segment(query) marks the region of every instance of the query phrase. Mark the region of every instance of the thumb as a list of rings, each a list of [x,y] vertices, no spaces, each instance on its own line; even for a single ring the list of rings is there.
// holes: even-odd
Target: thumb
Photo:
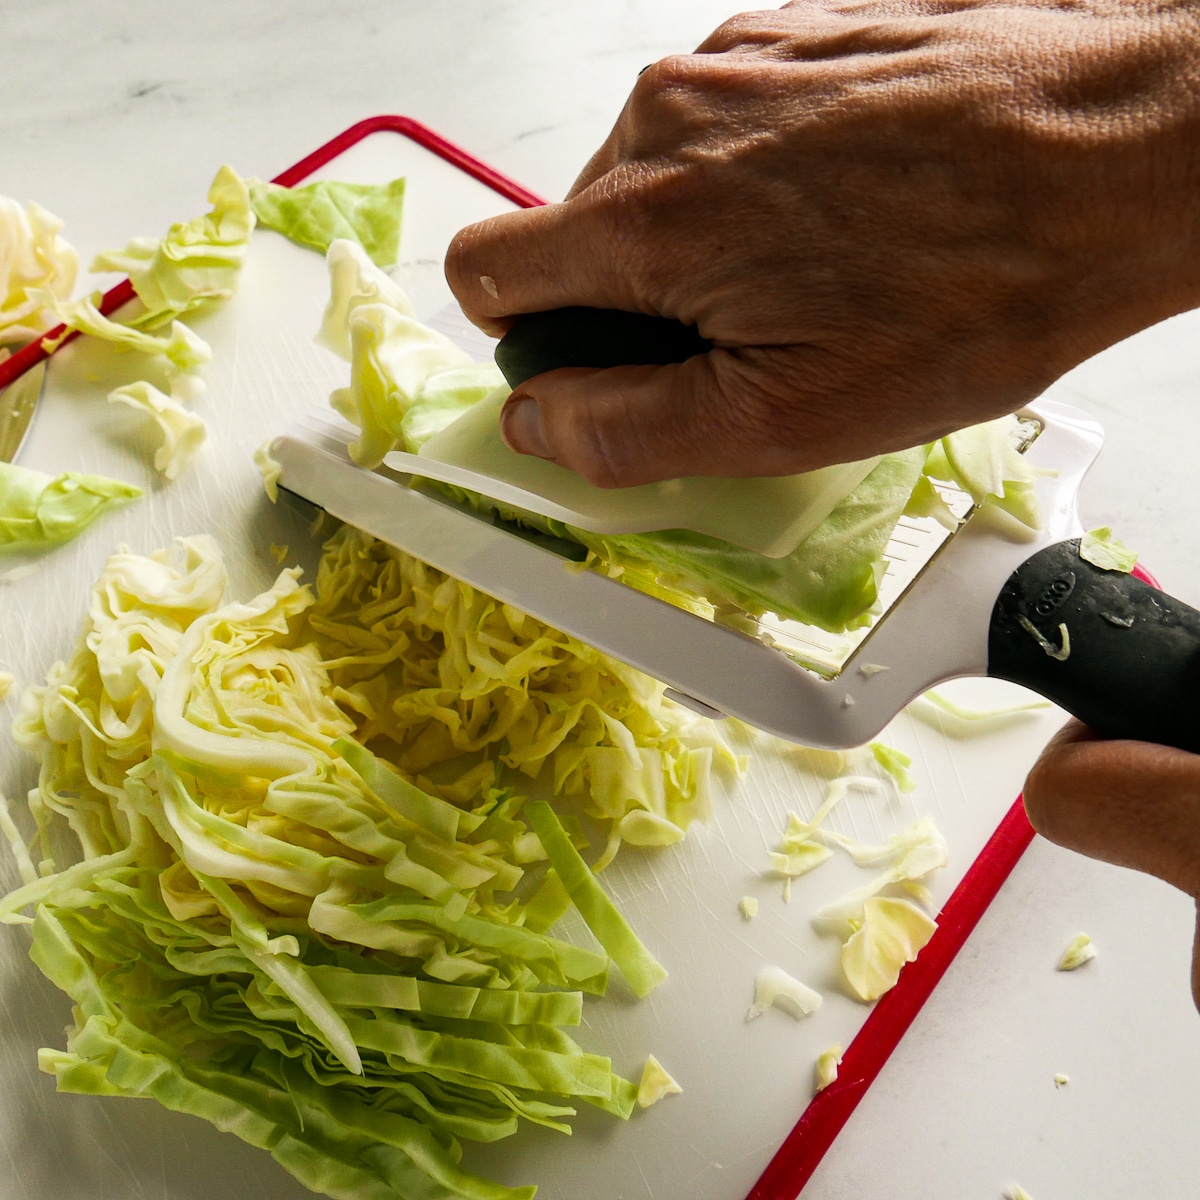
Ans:
[[[1030,774],[1024,792],[1025,808],[1034,827],[1051,841],[1099,859],[1152,874],[1200,898],[1200,756],[1163,746],[1122,740],[1104,741],[1076,721],[1070,721],[1051,741]],[[1192,994],[1200,1009],[1200,923],[1198,919],[1192,966]]]
[[[1123,740],[1104,741],[1078,722],[1071,721],[1052,739],[1028,777],[1024,793],[1026,811],[1035,828],[1052,841],[1095,858],[1150,873],[1195,896],[1200,896],[1200,756],[1161,745]]]
[[[501,434],[511,449],[551,460],[575,471],[593,485],[606,488],[631,486],[691,475],[753,476],[793,473],[807,467],[780,438],[779,413],[771,414],[761,387],[754,386],[740,352],[717,349],[679,363],[662,366],[624,366],[601,370],[566,368],[548,372],[522,383],[507,400],[501,415]]]

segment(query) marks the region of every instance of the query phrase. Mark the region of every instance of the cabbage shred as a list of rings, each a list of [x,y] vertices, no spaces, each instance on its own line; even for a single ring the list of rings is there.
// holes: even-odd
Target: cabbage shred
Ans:
[[[36,831],[27,846],[12,820],[1,821],[25,883],[0,902],[0,921],[31,924],[34,961],[75,1003],[66,1050],[42,1050],[38,1061],[64,1091],[146,1097],[199,1116],[268,1151],[308,1188],[339,1198],[459,1197],[508,1200],[534,1193],[481,1179],[460,1167],[462,1140],[491,1141],[514,1133],[521,1118],[564,1131],[580,1100],[627,1118],[638,1088],[572,1039],[585,994],[605,992],[609,958],[546,932],[577,896],[587,897],[587,919],[639,992],[656,980],[655,964],[591,877],[579,878],[579,822],[530,806],[546,847],[524,816],[526,785],[583,795],[588,812],[608,826],[611,856],[632,813],[679,832],[704,809],[713,762],[733,760],[704,723],[663,700],[659,685],[348,527],[328,542],[313,596],[291,569],[251,602],[225,605],[222,557],[211,538],[180,539],[173,554],[114,554],[94,590],[77,650],[24,696],[13,734],[42,764],[28,806]]]

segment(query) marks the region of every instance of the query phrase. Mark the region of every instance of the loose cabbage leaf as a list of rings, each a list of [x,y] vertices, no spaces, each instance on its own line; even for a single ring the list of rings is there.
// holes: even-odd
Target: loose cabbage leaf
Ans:
[[[399,178],[384,184],[355,184],[324,180],[292,188],[252,179],[247,181],[251,206],[259,225],[277,231],[297,243],[325,253],[336,239],[349,239],[362,246],[373,263],[387,271],[398,263],[405,180]]]
[[[905,886],[922,883],[932,872],[945,866],[949,860],[948,847],[932,818],[924,816],[880,845],[873,846],[862,844],[849,837],[826,830],[822,831],[823,838],[849,852],[857,866],[885,866],[885,870],[868,883],[820,909],[813,919],[818,928],[831,927],[846,932],[862,921],[865,902],[893,884]]]
[[[972,736],[1007,724],[1032,712],[1052,707],[1051,702],[1039,697],[990,709],[975,709],[956,703],[935,689],[930,689],[912,702],[907,711],[940,731],[960,736]]]
[[[128,276],[144,309],[126,323],[141,328],[155,328],[212,300],[227,300],[235,291],[248,239],[255,223],[245,182],[229,167],[224,165],[215,176],[207,197],[212,207],[210,213],[172,225],[163,238],[134,238],[123,248],[98,253],[89,268],[95,272],[118,272]]]
[[[7,463],[0,463],[0,551],[57,545],[75,537],[107,510],[141,496],[141,489],[129,484],[97,476],[69,472],[55,476]]]
[[[815,1090],[819,1092],[830,1086],[838,1077],[838,1069],[842,1059],[842,1047],[840,1043],[836,1043],[819,1055],[815,1067]]]
[[[879,741],[869,743],[872,755],[875,761],[895,783],[898,791],[904,794],[912,792],[916,785],[908,769],[913,765],[911,756],[896,748]]]
[[[809,1015],[819,1009],[823,1001],[820,994],[777,966],[769,965],[760,969],[756,976],[754,1002],[747,1012],[746,1022],[756,1020],[772,1007],[778,1007],[797,1020]]]
[[[139,381],[111,391],[108,396],[110,402],[125,404],[146,414],[157,424],[163,436],[163,444],[155,451],[154,466],[168,480],[174,480],[194,458],[207,437],[207,427],[202,418],[190,412],[173,396],[166,394],[146,381]]]
[[[74,288],[78,267],[78,257],[74,249],[60,236],[62,221],[32,201],[24,210],[14,199],[0,196],[0,346],[20,346],[56,325],[56,315],[45,299],[65,300]]]
[[[904,964],[915,960],[920,949],[926,945],[937,928],[936,922],[909,900],[885,896],[872,896],[863,901],[861,924],[843,945],[841,958],[844,975],[855,995],[863,1001],[872,1001],[894,987]]]
[[[640,1108],[647,1108],[668,1095],[681,1094],[683,1090],[676,1080],[667,1072],[653,1055],[649,1055],[644,1065],[636,1099]]]
[[[167,334],[155,335],[121,322],[102,316],[92,296],[73,301],[59,302],[48,293],[38,293],[53,308],[58,319],[69,328],[112,343],[125,350],[130,350],[163,360],[163,367],[172,381],[197,378],[199,369],[211,360],[211,347],[182,321],[173,321]],[[191,399],[199,392],[189,391],[185,398]]]
[[[1137,563],[1137,553],[1131,550],[1113,536],[1111,528],[1106,526],[1087,531],[1081,538],[1079,552],[1081,557],[1101,569],[1129,574]]]
[[[1097,951],[1088,934],[1081,933],[1072,940],[1060,958],[1056,969],[1060,971],[1074,971],[1097,956]]]

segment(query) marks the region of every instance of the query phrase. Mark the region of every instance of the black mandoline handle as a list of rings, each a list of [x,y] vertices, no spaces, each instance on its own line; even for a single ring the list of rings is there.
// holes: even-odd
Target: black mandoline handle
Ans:
[[[1125,573],[1104,570],[1080,557],[1078,539],[1049,546],[1031,557],[1009,577],[994,606],[989,631],[989,675],[1026,685],[1061,706],[1102,736],[1156,742],[1200,754],[1200,612]],[[1069,653],[1064,653],[1062,626],[1069,634]]]
[[[670,318],[630,312],[577,306],[520,315],[498,344],[494,356],[510,387],[515,388],[533,376],[562,367],[605,368],[626,365],[663,365],[682,361],[712,349],[712,343],[700,335],[696,328]]]

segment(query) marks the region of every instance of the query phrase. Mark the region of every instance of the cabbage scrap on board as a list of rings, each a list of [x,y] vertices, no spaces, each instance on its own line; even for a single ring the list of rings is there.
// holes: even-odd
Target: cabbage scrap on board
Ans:
[[[829,782],[823,802],[809,820],[791,812],[779,850],[768,854],[773,874],[784,877],[786,883],[829,860],[834,846],[846,851],[858,867],[885,867],[869,882],[819,909],[812,922],[819,931],[834,933],[842,939],[841,961],[843,976],[853,995],[866,1002],[874,1001],[896,984],[905,962],[912,962],[937,929],[936,921],[908,897],[933,905],[925,879],[948,862],[948,846],[930,816],[924,816],[875,847],[823,827],[826,817],[853,789],[870,793],[883,791],[882,780],[868,776],[840,775]],[[867,754],[880,761],[866,746],[857,757]],[[908,894],[900,896],[887,894],[897,888]],[[888,762],[879,765],[891,777]],[[903,787],[892,777],[898,793]]]
[[[1110,527],[1104,526],[1086,532],[1081,538],[1079,551],[1081,558],[1104,570],[1125,573],[1131,572],[1137,564],[1137,553],[1126,546],[1114,536]]]
[[[57,323],[53,311],[48,308],[43,297],[47,294],[55,299],[67,299],[73,290],[78,270],[78,253],[59,235],[64,222],[32,201],[23,210],[18,201],[0,195],[0,347],[21,346],[46,332]]]
[[[491,500],[468,493],[455,493],[479,508],[582,545],[590,552],[592,564],[619,576],[625,583],[689,608],[700,598],[718,611],[735,610],[755,618],[770,613],[839,633],[871,623],[877,601],[885,548],[901,516],[930,516],[956,524],[933,481],[956,485],[977,502],[1003,511],[1020,526],[1039,527],[1040,516],[1033,488],[1034,472],[1013,446],[1016,417],[1007,417],[957,432],[931,444],[887,455],[792,554],[774,559],[685,529],[615,537],[591,533],[528,513],[499,509]],[[414,320],[408,300],[395,298],[396,284],[366,263],[357,275],[334,268],[331,248],[332,297],[319,341],[351,348],[352,383],[331,396],[332,406],[362,431],[350,453],[361,466],[374,467],[397,445],[410,453],[497,387],[505,386],[493,364],[475,364],[447,338]],[[343,315],[343,331],[336,330],[334,314]]]
[[[207,438],[207,425],[199,416],[189,411],[173,396],[165,393],[146,381],[138,381],[113,390],[108,396],[109,402],[123,404],[145,413],[156,423],[163,437],[163,442],[155,453],[154,466],[169,481],[176,479],[195,456]]]
[[[208,433],[203,419],[185,408],[206,390],[200,370],[211,358],[210,346],[178,318],[205,303],[227,300],[235,291],[254,218],[245,184],[229,167],[221,167],[209,191],[210,213],[173,225],[163,238],[135,238],[124,249],[102,252],[91,264],[92,271],[118,271],[128,275],[139,302],[138,310],[117,321],[102,315],[93,296],[71,301],[47,288],[31,293],[68,328],[142,354],[165,376],[166,392],[143,378],[109,393],[108,401],[133,407],[156,424],[164,437],[153,462],[166,479],[175,480],[198,451]],[[156,335],[150,331],[169,324],[168,332]]]
[[[220,168],[206,196],[212,208],[209,213],[172,225],[162,238],[139,237],[131,240],[124,248],[100,252],[89,265],[92,272],[117,272],[128,276],[142,307],[124,323],[137,327],[152,329],[191,311],[210,300],[227,301],[235,292],[249,236],[256,224],[245,182],[228,166]]]
[[[141,489],[132,485],[98,476],[69,472],[54,476],[8,463],[0,463],[0,553],[14,549],[33,549],[61,544],[78,535],[107,510],[141,496]]]
[[[279,232],[298,244],[326,252],[333,241],[346,238],[361,246],[371,261],[385,271],[398,263],[405,180],[399,178],[383,184],[359,184],[322,180],[291,188],[255,179],[246,179],[251,207],[259,226]]]
[[[336,1197],[527,1200],[534,1189],[493,1184],[460,1167],[461,1143],[509,1137],[523,1120],[565,1131],[581,1100],[623,1119],[635,1108],[639,1088],[573,1039],[586,995],[606,991],[610,958],[547,932],[573,902],[639,992],[663,975],[578,857],[579,824],[526,794],[535,777],[550,792],[578,792],[617,838],[624,816],[646,803],[663,820],[684,823],[704,811],[709,770],[723,751],[703,722],[663,700],[660,686],[347,527],[328,542],[313,595],[291,568],[248,603],[224,603],[225,569],[211,537],[180,539],[173,553],[113,555],[95,588],[76,652],[24,695],[13,735],[41,761],[38,782],[27,798],[32,838],[0,803],[0,828],[13,850],[23,884],[0,902],[0,920],[31,925],[34,961],[75,1003],[65,1050],[43,1049],[38,1063],[66,1092],[153,1097],[266,1149],[308,1188]]]

